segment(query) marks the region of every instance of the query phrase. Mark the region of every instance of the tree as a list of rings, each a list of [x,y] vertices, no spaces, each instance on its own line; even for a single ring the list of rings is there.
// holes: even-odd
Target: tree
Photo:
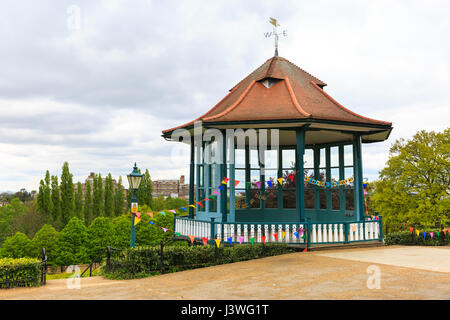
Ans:
[[[78,182],[77,185],[77,190],[75,193],[75,216],[79,218],[80,219],[84,219],[83,214],[83,206],[82,195],[83,197],[82,190],[82,186],[81,182]]]
[[[51,179],[51,198],[53,206],[52,215],[52,217],[53,225],[58,228],[62,228],[61,223],[61,199],[59,185],[57,176],[52,176]]]
[[[87,247],[89,259],[92,260],[99,256],[103,252],[100,258],[104,258],[106,254],[105,246],[112,246],[114,237],[113,225],[110,218],[104,217],[97,217],[88,228],[87,231],[88,238]]]
[[[105,179],[104,200],[105,200],[104,205],[104,215],[107,217],[113,217],[114,215],[114,186],[112,177],[110,173],[109,173]]]
[[[9,237],[5,240],[1,249],[0,250],[0,255],[3,257],[16,258],[29,257],[33,256],[31,254],[32,249],[31,245],[31,241],[24,233],[18,232],[13,236]]]
[[[113,245],[116,248],[122,249],[125,248],[129,248],[130,246],[130,234],[131,220],[129,215],[122,215],[113,219],[112,224],[113,222],[113,230],[114,234]]]
[[[74,209],[75,205],[74,198],[74,187],[73,182],[72,175],[69,170],[68,162],[64,162],[62,169],[61,180],[61,186],[60,184],[61,192],[61,219],[62,225],[66,225],[69,220],[74,216]]]
[[[124,188],[122,184],[122,179],[120,175],[118,182],[117,189],[115,195],[115,215],[116,217],[122,215],[124,212],[124,203],[125,201]]]
[[[53,218],[52,216],[53,208],[53,204],[51,196],[51,185],[50,187],[51,180],[49,170],[46,171],[45,182],[42,179],[40,182],[39,191],[37,199],[37,208],[38,212],[44,216],[47,223],[51,223]]]
[[[29,208],[25,205],[21,203],[20,199],[14,197],[9,205],[4,206],[0,207],[0,245],[4,242],[6,238],[13,235],[19,231],[24,231],[20,223],[17,223],[20,219],[28,214]]]
[[[91,189],[91,185],[89,180],[86,181],[85,189],[85,193],[84,210],[84,217],[85,225],[89,226],[92,220],[93,212],[93,203]]]
[[[73,217],[69,221],[62,231],[59,234],[57,242],[56,257],[55,262],[59,265],[64,265],[64,266],[76,264],[80,264],[88,262],[87,248],[87,229],[80,219]]]
[[[93,205],[93,218],[100,216],[103,216],[104,208],[104,207],[103,184],[101,174],[99,174],[94,176],[94,181],[93,198],[94,196]]]
[[[58,238],[58,233],[53,226],[49,225],[50,224],[45,224],[35,235],[32,241],[32,257],[38,257],[44,247],[45,248],[48,261],[49,264],[53,264],[55,260],[55,257],[57,245],[56,245]]]
[[[137,195],[139,204],[146,205],[150,207],[151,207],[152,203],[152,197],[153,187],[151,178],[148,169],[146,169],[145,173],[142,178],[140,186],[139,186]]]
[[[371,200],[375,210],[382,214],[386,223],[397,224],[418,224],[429,226],[436,224],[446,224],[450,222],[450,172],[450,127],[440,133],[421,131],[416,133],[411,140],[398,139],[391,148],[387,165],[380,173],[380,179],[375,184],[375,191]]]

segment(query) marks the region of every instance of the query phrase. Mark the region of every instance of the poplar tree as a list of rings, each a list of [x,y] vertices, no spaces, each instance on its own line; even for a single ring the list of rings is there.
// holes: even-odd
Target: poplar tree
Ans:
[[[91,224],[93,213],[93,201],[92,197],[91,184],[89,180],[87,180],[85,185],[84,212],[84,217],[85,225],[87,226]]]
[[[122,178],[120,175],[118,182],[117,189],[115,195],[115,216],[119,216],[123,214],[124,212],[124,203],[125,201],[124,188],[122,184]]]
[[[78,182],[77,185],[77,190],[75,193],[75,216],[80,219],[83,220],[83,210],[82,191],[82,186],[81,182]]]
[[[151,178],[148,169],[146,169],[145,173],[142,178],[141,183],[139,187],[137,197],[138,195],[138,203],[141,205],[146,205],[150,207],[151,207],[152,201],[152,197],[153,187]]]
[[[74,217],[75,202],[74,201],[74,187],[73,182],[72,175],[69,170],[68,162],[64,162],[62,169],[61,180],[61,186],[60,184],[61,192],[61,223],[65,226],[72,217]]]
[[[109,173],[105,179],[104,199],[105,201],[104,209],[104,213],[106,217],[113,217],[114,215],[114,189],[113,180],[111,174]]]
[[[42,179],[40,182],[39,191],[37,201],[37,208],[38,212],[44,216],[46,223],[52,222],[52,216],[53,206],[51,196],[50,178],[50,174],[48,170],[46,171],[45,182]]]
[[[101,174],[99,174],[94,176],[94,190],[93,194],[94,198],[93,203],[93,216],[92,218],[94,219],[99,216],[103,216],[104,210],[104,204],[103,187],[103,183],[102,179]]]
[[[51,176],[51,200],[53,205],[52,210],[52,215],[51,213],[53,225],[58,229],[63,226],[60,225],[61,221],[61,202],[59,185],[57,176]]]

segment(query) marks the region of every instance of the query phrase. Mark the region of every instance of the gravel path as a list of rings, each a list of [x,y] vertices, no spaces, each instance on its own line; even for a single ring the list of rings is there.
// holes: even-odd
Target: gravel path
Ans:
[[[0,299],[171,299],[224,299],[228,300],[247,299],[387,299],[450,299],[450,271],[444,267],[439,271],[426,270],[422,265],[430,266],[430,260],[435,266],[450,260],[450,248],[386,247],[366,248],[296,253],[231,264],[192,270],[135,280],[108,280],[101,277],[81,278],[81,289],[68,289],[66,279],[48,281],[46,286],[38,288],[20,288],[0,290]],[[368,267],[374,265],[380,270],[380,289],[368,289],[367,282],[370,275],[367,271]],[[402,254],[408,260],[409,265],[398,266]]]

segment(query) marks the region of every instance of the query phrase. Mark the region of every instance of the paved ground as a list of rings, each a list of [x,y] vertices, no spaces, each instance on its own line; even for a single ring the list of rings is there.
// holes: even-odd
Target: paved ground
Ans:
[[[425,299],[450,299],[450,248],[408,247],[378,247],[376,248],[335,250],[292,254],[169,274],[142,279],[117,281],[104,279],[100,277],[82,278],[80,289],[67,289],[67,280],[49,280],[46,286],[38,288],[20,288],[0,290],[0,299],[180,299],[224,299],[228,300],[245,299]],[[368,278],[372,275],[367,272],[368,267],[374,265],[380,269],[380,289],[367,289]]]

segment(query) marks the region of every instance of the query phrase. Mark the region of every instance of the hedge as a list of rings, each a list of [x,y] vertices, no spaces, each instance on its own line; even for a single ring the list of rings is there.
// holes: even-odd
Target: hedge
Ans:
[[[425,238],[423,236],[421,232],[418,237],[414,230],[413,234],[408,231],[401,231],[399,232],[390,233],[384,237],[385,245],[409,245],[432,246],[441,246],[450,245],[450,233],[445,234],[444,232],[440,231],[432,231],[434,235],[432,239],[428,231]],[[437,236],[437,232],[439,232],[439,236]]]
[[[184,270],[204,267],[243,261],[293,252],[286,244],[257,244],[253,245],[247,244],[236,246],[226,246],[217,248],[212,246],[191,246],[187,247],[173,246],[168,246],[164,248],[163,255],[163,262],[164,272],[175,272]],[[103,270],[103,274],[108,278],[121,279],[131,279],[144,277],[155,274],[159,274],[161,267],[160,246],[153,247],[142,247],[130,249],[117,250],[112,250],[111,254],[111,258]]]
[[[40,285],[41,271],[41,263],[38,259],[28,258],[21,258],[17,259],[11,258],[2,258],[0,261],[0,287],[1,289],[17,287],[25,287],[38,286]]]

